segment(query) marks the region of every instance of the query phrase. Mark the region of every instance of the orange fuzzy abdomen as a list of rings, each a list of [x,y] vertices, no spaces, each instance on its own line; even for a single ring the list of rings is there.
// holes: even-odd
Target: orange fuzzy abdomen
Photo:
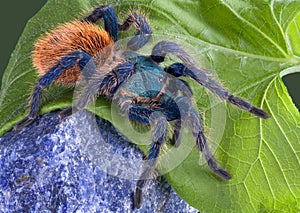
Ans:
[[[60,61],[60,59],[68,54],[79,50],[83,50],[92,57],[101,54],[101,50],[108,45],[112,46],[113,41],[107,32],[96,25],[86,22],[75,21],[68,23],[64,24],[51,31],[41,38],[36,42],[35,47],[32,58],[33,64],[36,68],[39,76],[43,76],[47,72]],[[76,64],[66,70],[59,76],[54,80],[57,82],[71,84],[75,83],[79,77],[81,72],[79,66]],[[111,51],[112,48],[107,48]]]

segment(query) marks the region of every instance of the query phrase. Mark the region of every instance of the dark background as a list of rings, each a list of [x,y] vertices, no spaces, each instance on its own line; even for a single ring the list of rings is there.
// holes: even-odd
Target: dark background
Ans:
[[[1,28],[0,39],[0,51],[1,49],[0,58],[0,80],[2,77],[3,73],[8,63],[11,54],[15,48],[17,42],[24,29],[27,22],[31,17],[35,15],[46,2],[46,0],[28,0],[24,1],[20,0],[9,0],[1,2],[0,13],[0,24]],[[2,80],[1,80],[0,85],[2,84]]]
[[[14,49],[19,37],[22,33],[25,26],[28,20],[37,13],[42,6],[46,3],[46,0],[30,1],[11,0],[7,1],[3,1],[1,4],[0,13],[1,30],[0,37],[0,48],[1,52],[0,57],[0,79],[2,79],[2,75],[8,63],[11,54]],[[291,74],[283,78],[284,82],[287,86],[290,93],[299,110],[300,108],[300,73],[294,73],[296,74]],[[2,81],[0,81],[1,86]]]

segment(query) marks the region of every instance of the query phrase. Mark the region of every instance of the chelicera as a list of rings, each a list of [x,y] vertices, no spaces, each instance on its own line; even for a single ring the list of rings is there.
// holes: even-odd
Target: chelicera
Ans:
[[[33,63],[40,77],[33,91],[30,103],[30,111],[28,117],[16,125],[14,129],[20,129],[28,125],[38,117],[39,113],[40,97],[43,90],[53,82],[75,85],[76,81],[84,76],[89,80],[89,86],[80,97],[77,104],[73,107],[73,111],[69,108],[62,111],[61,116],[62,118],[84,108],[95,93],[116,101],[122,113],[132,120],[144,124],[150,124],[153,128],[152,141],[147,158],[148,162],[137,182],[134,198],[134,206],[140,208],[142,201],[142,191],[147,179],[152,178],[161,148],[166,139],[167,131],[167,123],[171,121],[174,123],[173,141],[175,146],[179,146],[182,127],[186,124],[190,127],[199,151],[202,152],[208,165],[213,172],[223,179],[227,180],[231,178],[230,174],[218,165],[209,148],[203,131],[201,118],[197,110],[191,105],[192,92],[188,84],[177,77],[189,77],[220,97],[234,105],[259,117],[265,119],[269,118],[268,114],[263,110],[231,94],[215,81],[209,78],[204,69],[197,67],[192,58],[177,43],[169,41],[160,41],[153,47],[151,55],[142,55],[135,52],[141,48],[148,42],[151,36],[151,29],[145,18],[135,12],[130,13],[124,22],[120,24],[117,20],[116,14],[112,6],[104,5],[95,9],[90,15],[83,19],[70,22],[60,26],[43,36],[36,42],[33,54]],[[126,50],[116,57],[118,37],[118,32],[128,30],[133,25],[138,32],[128,41]],[[165,59],[166,54],[176,55],[181,61],[166,67],[160,65]],[[104,23],[104,29],[97,26],[95,22],[103,17]],[[128,81],[134,77],[134,81]]]

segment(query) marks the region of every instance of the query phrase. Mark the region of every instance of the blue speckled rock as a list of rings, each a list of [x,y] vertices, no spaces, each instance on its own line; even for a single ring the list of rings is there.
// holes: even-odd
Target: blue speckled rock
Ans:
[[[144,190],[144,200],[141,209],[134,209],[132,201],[135,187],[134,167],[129,167],[124,161],[115,161],[116,156],[120,159],[127,159],[126,162],[141,162],[142,154],[140,150],[119,133],[115,129],[109,122],[95,117],[90,113],[85,111],[75,114],[60,123],[55,112],[43,116],[28,127],[18,132],[11,131],[5,134],[0,140],[0,212],[83,212],[87,213],[94,212],[198,212],[178,197],[164,178],[158,178],[159,181],[150,180]]]

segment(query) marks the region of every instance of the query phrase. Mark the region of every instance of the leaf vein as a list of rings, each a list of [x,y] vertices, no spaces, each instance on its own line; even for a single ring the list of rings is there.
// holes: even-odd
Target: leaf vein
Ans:
[[[260,34],[265,38],[272,44],[286,57],[288,56],[286,52],[272,39],[257,27],[253,24],[244,18],[240,15],[229,5],[223,0],[221,0],[222,3],[229,9],[230,9],[231,12],[236,15],[236,17],[240,19],[243,22],[247,24],[256,31]]]

